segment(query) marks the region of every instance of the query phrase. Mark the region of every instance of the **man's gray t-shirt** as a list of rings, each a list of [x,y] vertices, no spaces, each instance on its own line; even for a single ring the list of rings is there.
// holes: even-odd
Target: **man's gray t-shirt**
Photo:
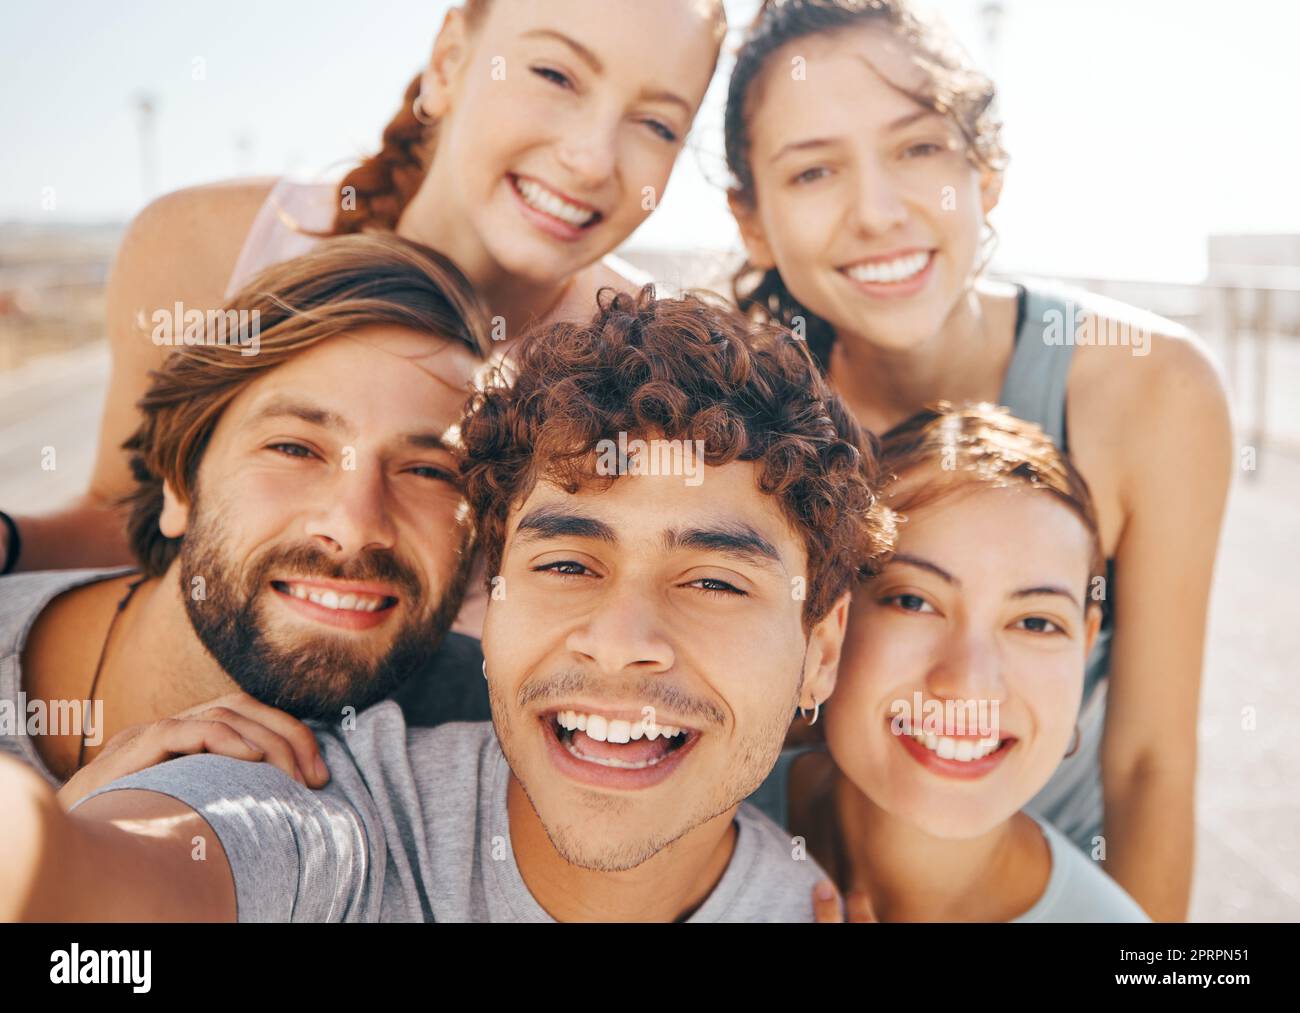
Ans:
[[[26,698],[21,657],[31,630],[42,612],[60,595],[81,587],[137,572],[131,567],[22,573],[0,577],[0,754],[7,754],[31,767],[56,789],[63,781],[48,769],[36,748],[36,737],[28,729],[47,726],[56,708],[49,702]],[[482,653],[478,640],[450,632],[441,644],[429,669],[410,679],[392,695],[412,725],[434,725],[450,722],[486,720],[490,715],[486,685],[481,675]],[[84,715],[84,700],[56,702],[61,713],[71,706]],[[93,727],[76,726],[87,733],[89,744],[99,744]],[[39,711],[48,716],[37,726],[34,715]],[[94,636],[103,637],[102,623],[98,619]]]
[[[506,800],[510,771],[490,723],[453,723],[434,728],[408,728],[398,705],[387,700],[357,715],[355,728],[321,727],[316,730],[332,780],[322,791],[309,790],[270,765],[207,755],[183,757],[119,780],[87,797],[122,789],[143,789],[173,797],[198,812],[211,826],[231,862],[240,921],[553,921],[525,886],[512,849]],[[813,920],[812,889],[825,875],[811,858],[804,858],[786,833],[746,803],[736,813],[737,836],[731,861],[717,885],[689,922],[768,922]]]

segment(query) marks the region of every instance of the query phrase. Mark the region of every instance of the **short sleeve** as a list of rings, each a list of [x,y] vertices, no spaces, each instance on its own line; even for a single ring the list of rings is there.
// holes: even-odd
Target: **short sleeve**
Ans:
[[[92,798],[117,790],[144,790],[168,796],[190,807],[209,824],[227,855],[236,887],[237,919],[241,922],[325,922],[377,920],[382,893],[382,862],[371,863],[370,855],[384,855],[382,831],[377,820],[364,815],[365,800],[349,800],[330,784],[323,791],[312,791],[269,764],[206,754],[181,757],[114,781],[79,801],[72,811]]]

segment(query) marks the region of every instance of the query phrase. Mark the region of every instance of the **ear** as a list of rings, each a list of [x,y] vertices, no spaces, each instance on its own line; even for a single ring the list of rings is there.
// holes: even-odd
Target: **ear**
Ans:
[[[980,182],[981,202],[984,215],[989,215],[997,205],[999,201],[1005,174],[1001,171],[989,170],[982,174]]]
[[[1102,609],[1100,605],[1094,602],[1088,605],[1085,615],[1085,657],[1090,655],[1100,629],[1102,618]]]
[[[178,538],[185,534],[188,526],[189,505],[181,500],[168,482],[164,482],[163,491],[163,504],[158,523],[159,529],[166,538]]]
[[[775,261],[757,212],[756,208],[740,197],[736,191],[728,190],[728,201],[731,212],[737,223],[751,265],[763,271],[772,270],[775,266]]]
[[[851,592],[846,591],[825,616],[812,630],[805,660],[803,687],[799,703],[801,707],[812,709],[815,703],[824,703],[836,686],[838,670],[851,602]]]
[[[453,7],[447,14],[435,42],[430,62],[423,72],[421,79],[422,107],[427,116],[438,118],[444,117],[451,108],[452,93],[465,67],[468,54],[468,33],[462,8]]]

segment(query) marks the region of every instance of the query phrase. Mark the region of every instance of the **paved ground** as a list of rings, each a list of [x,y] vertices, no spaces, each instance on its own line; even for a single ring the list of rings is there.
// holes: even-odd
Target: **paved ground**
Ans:
[[[1201,758],[1198,791],[1197,867],[1191,915],[1195,921],[1300,920],[1300,718],[1300,493],[1300,457],[1265,452],[1254,475],[1239,479],[1231,500],[1213,598],[1200,731]],[[78,491],[90,467],[108,363],[102,348],[32,364],[20,374],[0,375],[0,504],[14,513],[47,508]],[[42,470],[42,450],[53,447],[55,470]],[[1300,387],[1300,383],[1278,377],[1275,389]]]

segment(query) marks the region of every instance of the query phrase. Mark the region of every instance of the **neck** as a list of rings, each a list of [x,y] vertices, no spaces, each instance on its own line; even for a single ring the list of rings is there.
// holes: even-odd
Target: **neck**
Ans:
[[[541,284],[522,279],[505,271],[486,249],[469,222],[461,220],[451,202],[437,199],[436,195],[450,190],[434,178],[435,170],[431,170],[425,181],[403,210],[395,229],[397,234],[437,250],[457,265],[473,286],[490,316],[504,318],[507,335],[521,335],[532,325],[546,320],[563,300],[573,281],[573,276],[558,283]]]
[[[734,823],[735,807],[701,825],[633,869],[613,872],[596,871],[572,865],[557,853],[540,820],[516,778],[511,773],[507,795],[511,844],[522,878],[533,897],[556,921],[671,922],[686,919],[705,901],[725,872],[734,850],[736,834]]]
[[[830,373],[836,388],[862,425],[882,433],[915,413],[921,406],[937,400],[997,402],[1014,343],[1015,322],[1013,289],[980,281],[960,298],[938,331],[926,339],[905,348],[882,347],[863,335],[839,332],[831,352]]]
[[[841,886],[848,892],[866,892],[880,921],[1006,921],[1024,912],[1043,894],[1051,868],[1050,851],[1033,821],[1019,812],[978,837],[955,839],[937,837],[879,808],[840,772],[829,801],[837,819],[839,842],[845,857]]]
[[[175,566],[160,578],[148,580],[135,591],[126,610],[119,616],[106,651],[94,698],[103,701],[102,735],[95,734],[96,742],[87,741],[84,760],[90,763],[110,738],[128,727],[155,722],[231,692],[238,688],[197,639],[187,614]],[[114,610],[120,595],[111,601]]]

